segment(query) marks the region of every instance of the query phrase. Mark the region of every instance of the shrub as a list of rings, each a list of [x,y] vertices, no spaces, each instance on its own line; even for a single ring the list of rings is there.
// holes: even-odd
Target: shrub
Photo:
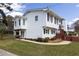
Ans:
[[[49,38],[50,37],[45,37],[47,38],[37,38],[37,40],[35,41],[42,42],[48,42]]]
[[[35,41],[42,42],[43,40],[43,38],[37,38],[37,40]]]
[[[25,40],[29,40],[34,41],[37,39],[29,38],[25,38]]]
[[[71,36],[72,35],[76,35],[78,33],[74,32],[69,32],[68,36],[69,34]]]
[[[7,29],[8,28],[4,25],[6,24],[0,23],[0,39],[2,40],[5,32]]]
[[[55,36],[50,39],[51,40],[55,40],[56,38],[56,36]]]
[[[43,39],[43,42],[48,42],[49,38],[50,37],[45,37],[47,38]]]

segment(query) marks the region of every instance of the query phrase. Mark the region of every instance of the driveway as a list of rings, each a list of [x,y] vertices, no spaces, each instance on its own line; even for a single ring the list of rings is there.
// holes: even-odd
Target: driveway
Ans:
[[[0,49],[0,56],[17,56],[17,55],[9,52],[2,49]]]

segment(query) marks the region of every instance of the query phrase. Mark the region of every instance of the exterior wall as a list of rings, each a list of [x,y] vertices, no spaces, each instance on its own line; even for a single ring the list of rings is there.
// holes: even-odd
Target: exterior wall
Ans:
[[[51,21],[51,17],[49,15],[49,20],[48,22],[47,18],[48,20],[47,15],[46,13],[46,20],[44,20],[45,22],[43,26],[44,26],[44,27],[49,29],[49,34],[44,34],[42,29],[42,36],[43,38],[47,37],[51,38],[55,36],[56,34],[57,29],[59,29],[59,26],[60,22],[58,20],[58,24],[55,24],[55,17],[57,16],[52,16],[52,23]],[[51,34],[51,30],[54,29],[55,29],[55,33]],[[60,20],[60,19],[59,18],[59,20]],[[62,23],[62,25],[63,25],[63,24]]]
[[[51,34],[51,29],[53,28],[48,28],[49,30],[49,34],[47,33],[44,34],[44,31],[42,29],[42,38],[50,37],[48,38],[50,38],[54,37],[56,33]],[[45,29],[46,29],[46,28],[45,27]]]
[[[47,12],[41,11],[36,11],[34,12],[27,13],[25,16],[23,16],[26,20],[25,25],[23,25],[23,19],[21,19],[21,24],[19,27],[19,18],[18,18],[14,21],[16,21],[16,27],[14,26],[15,31],[17,29],[25,30],[24,31],[24,38],[34,38],[32,39],[41,38],[50,37],[51,39],[54,35],[55,37],[55,33],[51,34],[51,29],[54,29],[52,28],[57,29],[59,28],[59,24],[56,24],[54,23],[55,19],[54,17],[52,18],[53,22],[51,23],[50,19],[51,19],[49,16],[49,21],[47,21]],[[44,27],[49,29],[49,34],[44,34],[44,29],[43,31]],[[35,16],[38,16],[38,21],[35,21]],[[15,34],[15,33],[14,32],[14,34]]]
[[[59,28],[59,24],[56,24],[54,23],[55,19],[53,15],[52,21],[53,20],[52,24],[50,20],[52,19],[49,17],[49,21],[46,20],[46,26],[49,27],[58,29]],[[47,16],[46,15],[46,17],[47,17]]]
[[[64,26],[64,30],[67,31],[68,31],[67,26],[67,24],[65,20],[64,20],[63,24]]]
[[[21,23],[20,24],[19,26],[19,18],[15,18],[17,19],[15,20],[14,21],[14,29],[27,29],[27,21],[25,21],[25,25],[23,25],[23,18],[20,18]],[[16,25],[15,27],[15,22],[16,20]]]
[[[28,24],[27,29],[28,27],[26,34],[25,33],[26,38],[35,38],[42,37],[42,32],[43,28],[42,28],[45,22],[46,18],[46,13],[41,11],[37,12],[33,12],[29,13],[24,17],[27,18],[27,26]],[[38,21],[35,21],[35,16],[38,16]]]

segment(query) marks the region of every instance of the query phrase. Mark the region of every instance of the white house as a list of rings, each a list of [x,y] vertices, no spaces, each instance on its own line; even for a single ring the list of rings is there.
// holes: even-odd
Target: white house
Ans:
[[[59,25],[63,25],[64,27],[64,19],[59,16],[56,14],[51,10],[47,8],[43,8],[45,9],[35,9],[26,11],[26,14],[25,12],[23,16],[16,16],[14,22],[14,34],[15,36],[19,36],[21,38],[34,38],[32,39],[41,38],[47,38],[45,37],[53,38],[51,37],[55,36],[57,29],[59,29]]]

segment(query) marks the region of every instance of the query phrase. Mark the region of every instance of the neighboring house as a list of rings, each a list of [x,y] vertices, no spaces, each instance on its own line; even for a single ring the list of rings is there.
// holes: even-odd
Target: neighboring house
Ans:
[[[74,25],[74,31],[78,32],[79,34],[79,19],[76,21],[75,21],[73,25]]]
[[[7,25],[7,29],[6,34],[7,32],[13,34],[14,26],[14,18],[12,16],[8,15],[7,17],[6,15]],[[3,24],[3,21],[2,23],[3,19],[1,15],[0,16],[0,24]]]
[[[67,32],[74,32],[74,24],[73,26],[71,25],[67,25]]]
[[[34,38],[32,39],[41,38],[47,38],[45,37],[53,38],[51,37],[55,36],[56,32],[59,28],[59,24],[60,26],[61,24],[64,29],[63,24],[64,26],[64,19],[59,16],[56,14],[51,10],[47,8],[43,8],[45,9],[35,9],[26,11],[26,14],[25,12],[23,16],[16,16],[14,22],[14,34],[15,36],[19,36],[21,38]]]
[[[79,32],[79,18],[76,18],[75,21],[74,20],[72,24],[68,26],[70,31],[74,31],[72,32],[76,31],[74,32]]]

